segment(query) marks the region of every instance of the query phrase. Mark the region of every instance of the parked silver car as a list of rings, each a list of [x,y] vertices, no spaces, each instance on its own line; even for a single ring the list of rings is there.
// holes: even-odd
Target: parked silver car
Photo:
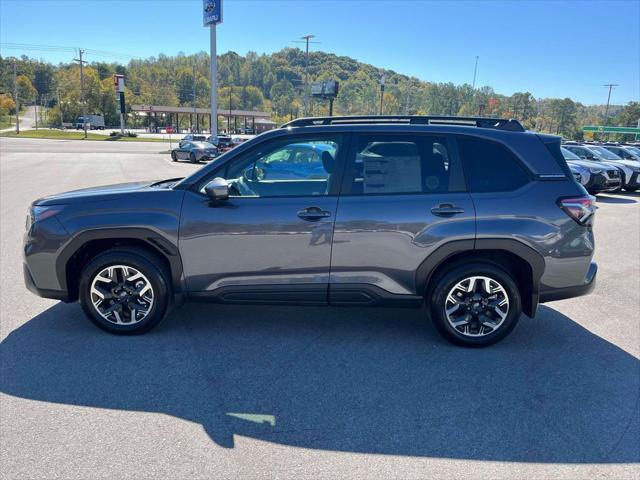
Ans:
[[[186,142],[171,151],[171,157],[173,161],[184,160],[188,160],[192,163],[196,163],[203,160],[211,160],[217,156],[219,152],[215,146],[207,142]]]

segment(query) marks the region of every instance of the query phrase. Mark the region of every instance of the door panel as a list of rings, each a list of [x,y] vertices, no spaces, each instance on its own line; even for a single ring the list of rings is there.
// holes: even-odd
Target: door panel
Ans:
[[[416,289],[416,269],[432,252],[445,243],[454,240],[473,240],[475,233],[475,216],[473,203],[468,193],[443,193],[419,195],[377,195],[341,197],[334,230],[334,242],[331,263],[330,284],[372,284],[394,294],[423,294]],[[431,213],[431,208],[441,208],[448,205],[454,205],[464,212],[442,216]]]
[[[309,197],[249,198],[233,197],[225,205],[213,206],[200,194],[189,192],[185,195],[180,231],[180,247],[188,290],[192,292],[208,292],[214,294],[217,289],[233,287],[240,290],[246,286],[266,285],[281,286],[279,293],[274,290],[274,295],[280,295],[287,286],[309,285],[323,288],[325,301],[328,281],[333,227],[338,197],[320,196]],[[329,215],[308,220],[298,216],[299,211],[313,207]]]

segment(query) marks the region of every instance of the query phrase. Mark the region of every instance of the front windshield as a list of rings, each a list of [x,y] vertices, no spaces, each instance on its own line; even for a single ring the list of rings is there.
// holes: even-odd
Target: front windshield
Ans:
[[[607,160],[621,160],[621,158],[612,152],[608,150],[605,148],[597,146],[591,146],[590,149],[594,151]]]
[[[580,160],[580,157],[563,147],[561,147],[561,151],[565,160]]]

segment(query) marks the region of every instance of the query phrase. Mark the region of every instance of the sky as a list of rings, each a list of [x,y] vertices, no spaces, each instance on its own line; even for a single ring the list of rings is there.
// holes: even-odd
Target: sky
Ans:
[[[517,91],[529,91],[537,97],[568,97],[586,104],[606,104],[608,90],[603,84],[615,83],[611,98],[612,105],[640,100],[640,0],[584,1],[473,1],[309,0],[287,1],[223,0],[223,23],[217,27],[218,55],[231,50],[243,55],[250,51],[269,53],[288,47],[303,46],[293,41],[308,33],[316,36],[312,49],[353,57],[360,61],[432,82],[472,83],[475,57],[479,56],[476,86],[491,85],[498,93],[509,95]],[[0,53],[4,56],[24,54],[56,63],[71,61],[73,52],[48,48],[44,50],[10,48],[11,44],[46,45],[92,49],[118,54],[88,55],[87,61],[118,61],[125,64],[128,58],[209,51],[209,30],[202,25],[202,0],[54,1],[0,0]]]

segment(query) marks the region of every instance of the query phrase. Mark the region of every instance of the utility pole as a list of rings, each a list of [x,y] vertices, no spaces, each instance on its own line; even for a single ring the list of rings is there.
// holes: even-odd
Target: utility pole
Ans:
[[[231,118],[232,114],[232,86],[230,83],[229,88],[229,114],[227,124],[227,132],[229,135],[231,134],[230,123]]]
[[[14,62],[13,66],[14,93],[15,106],[16,110],[16,134],[20,134],[19,121],[19,107],[20,109],[19,103],[17,83],[17,66]]]
[[[608,115],[610,103],[610,99],[613,86],[614,87],[619,86],[619,84],[606,84],[602,86],[608,87],[608,95],[605,113],[605,127],[608,121]]]
[[[310,95],[309,76],[308,71],[309,49],[309,40],[316,36],[309,34],[300,38],[306,42],[305,65],[305,116],[308,116],[309,107],[310,103]]]
[[[385,78],[385,74],[383,73],[380,78],[380,98],[379,115],[382,116],[383,114],[383,102],[384,98]]]
[[[193,103],[193,111],[195,115],[196,119],[196,130],[199,127],[196,106],[196,74],[195,63],[192,67],[193,85],[192,93]]]
[[[59,110],[60,114],[61,128],[62,130],[64,127],[63,116],[61,100],[60,99],[60,95],[59,88],[56,89],[56,90],[58,105]]]
[[[476,79],[477,71],[479,56],[475,56],[475,63],[473,80],[472,89],[475,90]]]
[[[604,122],[605,126],[607,126],[608,120],[608,115],[610,103],[610,99],[612,90],[613,87],[620,86],[617,84],[606,84],[602,86],[608,87],[608,95],[605,113],[605,118]],[[608,134],[604,135],[602,136],[605,136],[608,140]]]
[[[79,62],[80,66],[81,95],[81,101],[83,109],[83,121],[84,139],[87,139],[87,114],[85,98],[84,85],[84,80],[83,65],[87,62],[83,60],[83,56],[84,52],[82,49],[79,49],[79,58],[73,60]]]

